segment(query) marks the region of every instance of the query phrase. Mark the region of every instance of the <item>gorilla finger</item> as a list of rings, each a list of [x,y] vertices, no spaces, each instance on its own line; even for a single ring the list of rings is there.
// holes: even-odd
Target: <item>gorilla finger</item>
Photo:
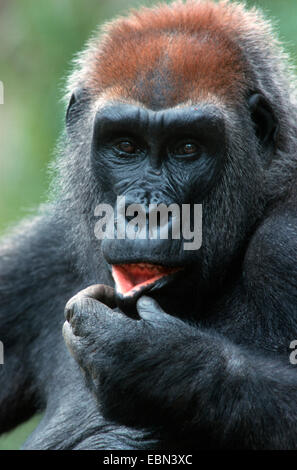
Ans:
[[[78,311],[85,311],[86,314],[91,314],[98,313],[103,310],[110,310],[115,307],[114,294],[114,289],[108,286],[97,284],[89,287],[81,291],[70,299],[67,303],[65,307],[65,319],[68,321],[72,321],[73,315],[78,313]]]
[[[107,306],[112,309],[116,308],[115,291],[112,287],[102,284],[96,284],[90,286],[79,292],[79,295],[83,295],[81,296],[86,297],[92,298],[98,301],[99,301]]]

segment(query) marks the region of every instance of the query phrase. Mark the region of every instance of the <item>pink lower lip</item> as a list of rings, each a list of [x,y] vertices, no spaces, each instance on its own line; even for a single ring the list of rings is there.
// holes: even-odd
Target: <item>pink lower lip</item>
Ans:
[[[158,280],[182,269],[179,267],[174,267],[174,268],[158,265],[147,263],[137,263],[133,264],[112,265],[112,273],[116,286],[117,292],[124,296],[132,296],[141,289],[154,283]]]

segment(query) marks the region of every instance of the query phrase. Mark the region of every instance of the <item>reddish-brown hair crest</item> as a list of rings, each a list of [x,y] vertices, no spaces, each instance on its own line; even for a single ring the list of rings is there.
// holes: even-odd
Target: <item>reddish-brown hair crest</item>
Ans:
[[[254,34],[269,34],[269,25],[254,11],[247,12],[244,7],[224,0],[218,3],[202,0],[190,0],[185,2],[177,1],[169,5],[165,4],[152,8],[145,8],[132,12],[130,16],[117,19],[106,26],[102,35],[91,42],[90,46],[81,58],[79,71],[74,77],[74,81],[80,81],[98,97],[104,92],[109,98],[131,100],[139,102],[146,106],[153,108],[170,107],[189,100],[205,99],[210,96],[215,96],[220,99],[236,100],[246,90],[248,67],[240,45],[243,40]]]

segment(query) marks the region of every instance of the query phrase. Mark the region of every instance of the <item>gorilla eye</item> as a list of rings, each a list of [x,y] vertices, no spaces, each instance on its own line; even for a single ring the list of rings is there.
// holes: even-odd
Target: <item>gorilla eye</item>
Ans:
[[[191,142],[184,142],[186,143],[179,144],[175,149],[174,153],[177,155],[183,156],[183,155],[187,156],[188,155],[193,155],[197,153],[198,151],[198,147],[195,143]]]
[[[128,141],[122,141],[117,144],[117,148],[122,152],[129,154],[133,154],[137,153],[138,148],[137,147],[133,142],[126,140]]]

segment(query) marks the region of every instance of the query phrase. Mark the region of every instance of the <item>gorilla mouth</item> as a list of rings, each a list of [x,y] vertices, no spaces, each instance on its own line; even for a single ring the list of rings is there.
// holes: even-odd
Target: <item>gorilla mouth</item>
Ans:
[[[165,266],[147,263],[136,263],[132,264],[112,265],[112,273],[116,286],[117,292],[123,296],[128,297],[132,296],[148,286],[154,285],[156,281],[173,274],[181,270],[181,267],[167,267]]]

